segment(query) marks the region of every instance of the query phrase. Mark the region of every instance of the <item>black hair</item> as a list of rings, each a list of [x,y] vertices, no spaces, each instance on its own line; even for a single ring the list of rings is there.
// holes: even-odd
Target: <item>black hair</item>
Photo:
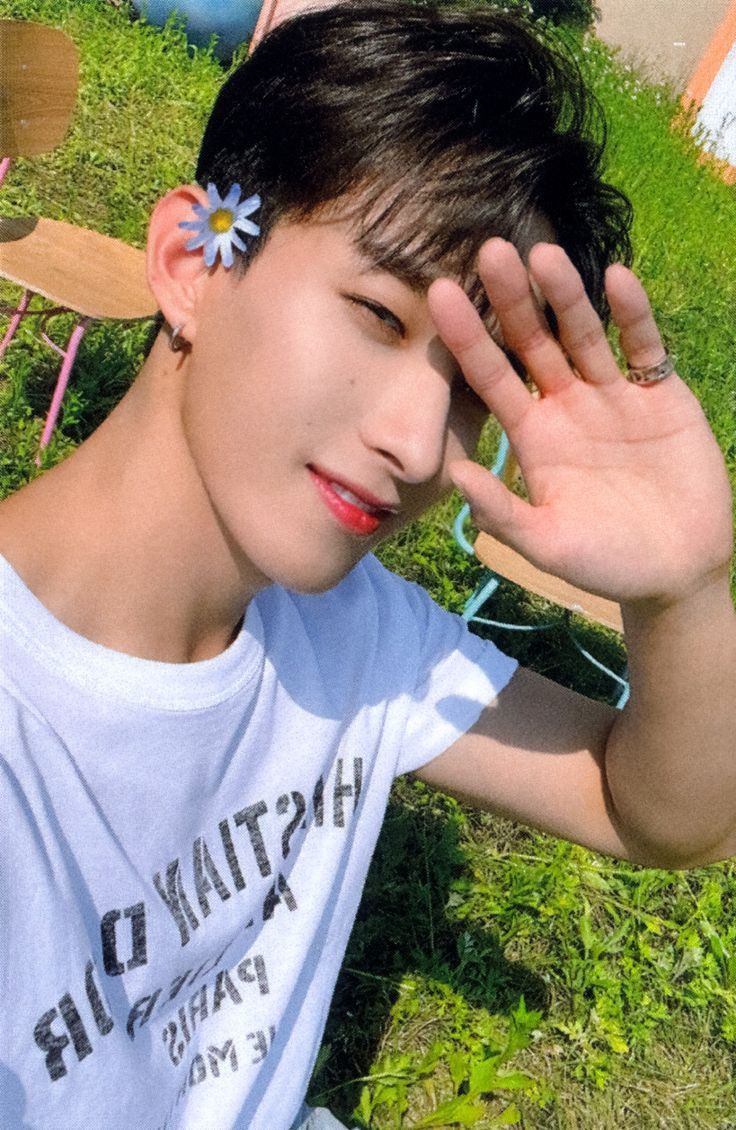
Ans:
[[[202,187],[212,181],[222,194],[236,181],[247,195],[258,192],[263,200],[257,218],[262,231],[250,254],[256,254],[274,225],[282,220],[306,221],[327,208],[345,208],[357,224],[357,244],[372,262],[422,286],[441,272],[460,277],[477,296],[474,262],[480,243],[493,234],[519,243],[534,217],[545,217],[582,276],[595,307],[606,315],[602,276],[609,262],[630,260],[631,207],[624,194],[601,179],[605,126],[601,107],[588,91],[572,57],[547,43],[520,18],[494,10],[450,10],[398,0],[344,2],[298,15],[276,27],[223,85],[205,131],[196,174]]]

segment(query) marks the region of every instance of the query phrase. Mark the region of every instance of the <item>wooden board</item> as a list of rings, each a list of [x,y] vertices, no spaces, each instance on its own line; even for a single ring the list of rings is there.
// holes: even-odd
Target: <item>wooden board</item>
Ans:
[[[65,223],[36,217],[0,218],[0,276],[59,305],[93,318],[140,319],[156,314],[158,304],[147,284],[144,252],[125,243],[90,230]]]
[[[477,557],[486,566],[506,579],[539,596],[587,618],[619,632],[623,631],[620,607],[615,602],[593,595],[538,569],[516,552],[485,533],[480,533],[473,547]]]
[[[0,157],[30,156],[48,151],[60,144],[66,134],[75,104],[78,84],[78,50],[68,36],[57,29],[30,22],[0,20]]]

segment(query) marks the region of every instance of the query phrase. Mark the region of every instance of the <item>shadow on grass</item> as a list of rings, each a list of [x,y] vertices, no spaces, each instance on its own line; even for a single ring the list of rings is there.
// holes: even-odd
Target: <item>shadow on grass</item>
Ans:
[[[528,631],[473,625],[472,629],[482,636],[492,639],[505,653],[513,656],[524,666],[590,698],[611,703],[615,702],[621,693],[621,686],[583,657],[573,643],[573,638],[598,661],[620,676],[625,677],[626,656],[621,637],[614,631],[592,623],[579,616],[571,616],[562,609],[508,582],[504,581],[479,615],[522,627],[550,625],[546,630]]]
[[[451,802],[423,787],[400,781],[390,802],[334,998],[318,1063],[308,1098],[314,1105],[327,1105],[338,1118],[353,1126],[352,1112],[358,1103],[362,1082],[377,1058],[391,1009],[399,994],[402,978],[409,973],[446,985],[472,1005],[506,1017],[524,996],[528,1008],[546,1010],[548,1004],[546,983],[523,966],[506,959],[493,935],[449,916],[446,909],[451,898],[453,881],[462,876],[465,859],[459,843],[460,815]]]

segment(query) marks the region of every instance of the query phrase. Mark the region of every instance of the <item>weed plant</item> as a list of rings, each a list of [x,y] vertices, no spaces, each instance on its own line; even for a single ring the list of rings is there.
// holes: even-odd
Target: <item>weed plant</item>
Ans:
[[[361,1128],[520,1125],[548,1130],[605,1130],[622,1127],[725,1130],[736,1127],[733,1063],[736,1046],[736,876],[731,862],[683,875],[624,865],[464,807],[406,779],[397,784],[338,987],[310,1096]],[[14,163],[1,200],[4,213],[33,212],[82,223],[142,246],[149,207],[167,187],[191,177],[202,122],[225,72],[209,51],[190,49],[174,23],[159,31],[135,20],[125,6],[101,0],[0,0],[0,16],[39,20],[66,29],[81,50],[82,82],[75,121],[66,143],[51,155]],[[679,369],[701,400],[736,482],[736,359],[733,310],[736,306],[736,210],[733,194],[701,160],[687,129],[671,127],[678,109],[673,91],[645,83],[592,37],[550,29],[578,58],[606,110],[610,128],[608,175],[629,193],[635,206],[636,261]],[[0,492],[8,493],[38,473],[33,461],[56,364],[28,320],[0,367]],[[140,362],[149,327],[99,324],[86,334],[47,465],[57,461],[94,428],[124,391]],[[383,549],[385,563],[424,586],[443,604],[458,612],[480,577],[479,566],[454,545],[449,534],[457,498],[434,511]],[[542,603],[506,585],[495,598],[494,617],[527,624],[557,618],[560,625],[542,636],[496,632],[498,642],[535,669],[599,698],[610,689],[568,644],[562,616]],[[624,666],[618,638],[580,626],[585,644],[611,666]],[[498,433],[491,423],[481,453],[489,461]],[[61,340],[69,327],[59,318],[54,331]]]

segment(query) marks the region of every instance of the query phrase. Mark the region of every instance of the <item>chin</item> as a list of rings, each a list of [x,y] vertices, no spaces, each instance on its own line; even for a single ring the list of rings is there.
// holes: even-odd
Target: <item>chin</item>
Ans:
[[[289,591],[303,595],[319,595],[327,592],[337,587],[351,570],[346,570],[343,574],[329,578],[289,579],[276,582]]]
[[[318,595],[329,591],[339,585],[358,563],[363,555],[357,559],[345,564],[344,568],[325,569],[323,561],[322,567],[310,570],[286,568],[277,575],[272,576],[272,582],[291,592],[306,595]]]

